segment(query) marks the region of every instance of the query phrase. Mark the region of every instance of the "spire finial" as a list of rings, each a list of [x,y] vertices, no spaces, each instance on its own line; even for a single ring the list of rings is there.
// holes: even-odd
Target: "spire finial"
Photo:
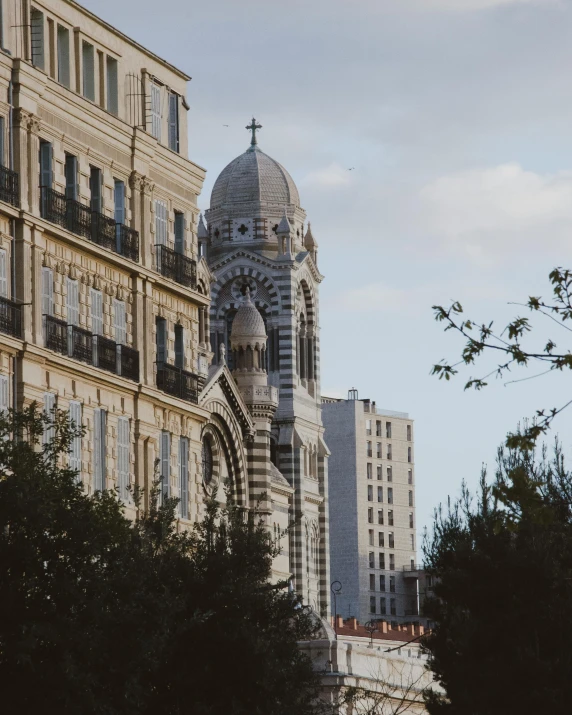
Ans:
[[[262,125],[256,123],[256,121],[254,117],[252,118],[252,122],[250,125],[246,126],[246,129],[252,132],[251,145],[252,146],[253,146],[257,145],[256,132],[257,130],[262,128]]]

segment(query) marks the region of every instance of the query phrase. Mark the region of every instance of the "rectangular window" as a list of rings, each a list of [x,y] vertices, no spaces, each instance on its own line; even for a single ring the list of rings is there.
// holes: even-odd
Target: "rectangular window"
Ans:
[[[8,280],[7,255],[6,250],[0,248],[0,296],[6,298],[8,297]]]
[[[397,615],[396,606],[396,600],[395,598],[391,598],[390,601],[390,607],[391,615]]]
[[[409,513],[409,526],[410,528],[414,528],[414,522],[413,513]]]
[[[65,179],[65,193],[66,199],[70,199],[77,200],[78,192],[78,184],[77,179],[78,175],[77,168],[77,157],[66,152],[65,157],[64,171]]]
[[[370,591],[375,591],[375,573],[374,575],[373,573],[369,575],[369,587]]]
[[[383,503],[383,487],[378,487],[377,490],[377,501],[381,503],[382,501]]]
[[[369,541],[369,545],[373,546],[374,544],[374,531],[375,530],[371,529],[368,531]]]
[[[407,454],[407,460],[410,464],[412,461],[412,448],[410,447],[408,447]]]
[[[383,466],[379,465],[377,467],[377,480],[382,480],[382,467]]]
[[[414,534],[412,534],[410,535],[411,541],[411,550],[415,550],[415,539]]]
[[[161,87],[153,82],[150,82],[150,101],[151,123],[151,135],[159,141],[161,140]]]
[[[95,101],[95,59],[94,46],[83,40],[82,45],[83,84],[83,96],[91,101]]]
[[[171,445],[171,437],[170,433],[166,431],[161,431],[160,452],[160,469],[161,491],[162,498],[168,498],[170,495],[170,467]]]
[[[413,507],[413,491],[409,491],[408,496],[408,502],[409,506]]]
[[[81,481],[81,475],[82,467],[81,460],[82,438],[80,434],[76,434],[72,439],[70,444],[69,461],[69,468],[76,471],[78,481]],[[69,418],[71,423],[76,427],[82,428],[82,406],[80,402],[76,401],[70,401],[69,406]]]
[[[378,459],[381,459],[382,457],[382,444],[378,442],[376,446],[376,455]]]
[[[106,410],[98,408],[94,409],[94,489],[99,491],[106,489]]]
[[[395,570],[395,555],[391,553],[390,555],[389,553],[389,569],[391,570]]]
[[[396,591],[396,577],[394,576],[390,576],[389,579],[389,589],[390,593],[395,593]]]
[[[73,280],[68,277],[66,282],[67,288],[66,302],[67,314],[67,321],[68,325],[77,326],[79,323],[79,286],[77,280]]]
[[[388,542],[389,548],[393,548],[395,547],[394,540],[394,533],[392,532],[391,531],[388,535]]]
[[[370,480],[372,479],[372,465],[371,463],[367,463],[366,466],[367,475],[367,479]]]
[[[42,140],[40,142],[40,153],[39,157],[40,161],[40,186],[43,187],[51,188],[53,179],[52,168],[53,150],[52,143]],[[45,215],[45,196],[43,191],[42,194],[42,215]]]
[[[167,244],[168,227],[167,218],[167,203],[161,200],[155,200],[155,234],[156,232],[155,240],[156,244],[165,245]]]
[[[113,317],[114,323],[113,325],[115,342],[119,345],[126,345],[127,341],[126,310],[126,305],[124,301],[113,299]]]
[[[375,568],[375,556],[374,552],[370,552],[369,555],[369,567],[371,568]]]
[[[172,151],[179,152],[179,96],[173,92],[169,92],[169,147]]]
[[[114,179],[114,219],[116,223],[121,225],[125,224],[125,184],[122,180]]]
[[[156,360],[158,364],[167,362],[167,321],[163,318],[156,318]]]
[[[388,525],[390,526],[394,526],[394,515],[393,510],[388,510]]]
[[[368,523],[373,523],[373,508],[369,507],[371,508],[368,508]]]
[[[117,460],[119,496],[123,501],[127,501],[129,497],[130,471],[130,421],[128,417],[119,417],[117,428]]]
[[[371,435],[372,433],[372,421],[373,420],[369,419],[367,420],[366,421],[366,435]]]
[[[387,612],[386,607],[386,599],[385,597],[381,597],[380,600],[380,614],[382,615],[386,615]]]
[[[389,504],[393,504],[393,488],[389,487],[388,486],[387,493],[387,500]]]
[[[91,315],[91,332],[95,335],[103,335],[103,300],[101,291],[92,288],[90,291]]]
[[[386,584],[385,575],[380,575],[379,578],[379,589],[380,591],[385,592],[386,588]]]
[[[386,438],[389,439],[392,437],[392,426],[391,422],[386,422]]]
[[[4,375],[0,375],[0,413],[5,414],[8,410],[10,406],[9,391],[9,385],[8,376]]]
[[[58,82],[69,89],[70,86],[70,38],[68,29],[59,25],[57,27],[57,51],[58,73]]]
[[[378,510],[378,524],[384,525],[384,514],[383,510]]]
[[[54,412],[56,404],[56,395],[51,392],[45,392],[43,402],[43,412],[45,417],[52,421],[53,421],[55,416]],[[46,444],[50,443],[53,439],[55,435],[55,429],[53,424],[46,425],[45,423],[43,434],[43,443]]]
[[[90,178],[89,183],[91,195],[90,204],[91,210],[98,213],[103,213],[103,177],[101,169],[90,165]]]
[[[30,20],[31,34],[31,56],[32,64],[40,69],[44,70],[45,66],[44,39],[44,14],[32,6]]]
[[[181,519],[189,519],[189,442],[187,438],[181,437],[179,441],[179,495],[180,499],[179,506]]]
[[[376,598],[375,596],[371,596],[370,599],[370,613],[375,614],[376,612]]]
[[[390,460],[392,459],[392,446],[393,445],[389,444],[387,446],[387,459]]]
[[[392,482],[392,468],[393,467],[389,466],[387,468],[387,480],[388,482]]]
[[[185,237],[184,214],[178,211],[174,211],[174,228],[175,240],[174,247],[176,252],[180,254],[185,254]]]
[[[413,474],[411,469],[409,469],[408,472],[408,484],[413,484]]]
[[[107,108],[109,112],[115,115],[118,115],[118,62],[114,58],[107,56],[106,61]]]
[[[385,569],[385,554],[383,553],[379,553],[379,568],[383,570]]]
[[[180,325],[175,325],[175,367],[182,369],[184,368],[184,328]]]
[[[412,437],[412,427],[411,425],[407,425],[407,441],[411,441]]]
[[[372,442],[370,441],[368,441],[366,447],[366,453],[367,457],[372,457]]]
[[[6,160],[5,153],[5,134],[6,130],[5,123],[5,119],[2,115],[0,118],[0,163],[2,166],[6,166],[8,162]]]
[[[373,489],[372,485],[368,485],[367,492],[368,497],[368,501],[373,501]]]
[[[378,545],[379,547],[383,547],[385,546],[384,539],[384,532],[378,532]]]
[[[52,269],[44,267],[42,267],[42,316],[52,316],[53,312],[53,276]]]
[[[381,435],[382,437],[382,422],[378,420],[376,422],[376,436],[380,437]]]

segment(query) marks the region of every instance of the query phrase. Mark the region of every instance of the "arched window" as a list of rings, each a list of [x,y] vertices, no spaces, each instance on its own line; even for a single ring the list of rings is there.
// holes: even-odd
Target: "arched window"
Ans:
[[[202,466],[203,480],[205,485],[209,485],[213,478],[213,459],[212,448],[209,440],[204,438],[202,446]]]

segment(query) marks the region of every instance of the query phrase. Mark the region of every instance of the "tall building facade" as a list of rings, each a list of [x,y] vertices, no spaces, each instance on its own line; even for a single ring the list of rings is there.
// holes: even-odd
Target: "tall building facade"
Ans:
[[[261,442],[258,454],[252,456],[250,475],[252,493],[264,494],[264,460],[269,459],[276,478],[280,478],[293,489],[287,508],[276,502],[273,507],[278,526],[289,526],[288,542],[283,542],[283,565],[277,576],[293,574],[295,588],[318,613],[327,614],[330,591],[328,553],[327,466],[328,451],[324,442],[321,415],[319,333],[319,287],[322,277],[318,269],[318,248],[301,205],[297,188],[285,168],[258,148],[256,133],[261,127],[253,120],[248,129],[252,132],[251,146],[224,169],[215,182],[206,216],[208,227],[199,224],[199,241],[215,279],[211,291],[210,340],[213,351],[220,361],[221,350],[225,353],[231,369],[235,369],[236,353],[232,344],[233,324],[246,293],[261,315],[268,338],[262,365],[268,376],[268,385],[277,390],[278,398],[264,450]],[[253,400],[260,394],[260,388],[253,385]]]
[[[407,414],[379,409],[373,401],[358,399],[357,390],[351,390],[347,399],[323,398],[322,412],[326,439],[331,451],[329,466],[330,559],[332,581],[339,581],[342,588],[336,598],[337,613],[344,617],[354,616],[362,623],[374,619],[384,619],[398,623],[417,619],[419,615],[418,576],[416,561],[415,479],[413,422]]]

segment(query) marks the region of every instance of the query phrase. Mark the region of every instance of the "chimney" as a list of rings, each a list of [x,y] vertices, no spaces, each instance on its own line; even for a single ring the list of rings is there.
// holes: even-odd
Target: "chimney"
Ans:
[[[336,617],[336,628],[342,628],[344,625],[344,621],[342,616],[338,615]]]
[[[353,630],[358,630],[358,622],[356,618],[352,617],[346,620],[346,626],[352,629]]]
[[[415,630],[415,626],[412,622],[411,624],[407,624],[406,630],[409,636],[413,637],[416,635]]]
[[[424,626],[420,624],[418,627],[419,635],[424,635],[425,631],[425,630]]]
[[[387,634],[388,630],[388,625],[387,621],[383,620],[382,619],[379,624],[381,628],[381,632],[385,634]]]

